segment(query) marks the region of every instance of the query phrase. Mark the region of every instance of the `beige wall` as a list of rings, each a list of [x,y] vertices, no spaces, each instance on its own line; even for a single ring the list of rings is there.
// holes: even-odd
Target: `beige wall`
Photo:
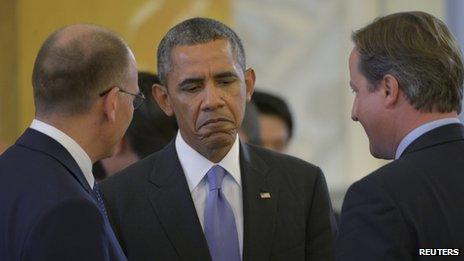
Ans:
[[[2,143],[10,144],[16,136],[16,131],[18,127],[18,116],[19,112],[17,110],[18,99],[17,92],[18,94],[17,79],[17,41],[16,26],[15,0],[0,0],[0,19],[0,102],[0,147],[4,146]]]
[[[63,26],[75,23],[89,23],[101,25],[116,31],[126,39],[134,51],[140,69],[154,71],[155,65],[155,49],[162,35],[174,24],[189,17],[200,16],[211,17],[230,24],[231,10],[229,0],[199,0],[195,1],[185,0],[136,0],[126,1],[88,0],[73,1],[51,0],[38,1],[34,0],[0,0],[1,37],[0,46],[0,138],[12,143],[29,124],[33,117],[34,110],[32,94],[31,77],[34,59],[41,44],[50,33]]]

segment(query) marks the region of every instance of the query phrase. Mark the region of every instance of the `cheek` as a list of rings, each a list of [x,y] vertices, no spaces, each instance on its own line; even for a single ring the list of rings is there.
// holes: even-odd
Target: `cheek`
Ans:
[[[234,93],[230,93],[228,100],[227,98],[228,107],[230,108],[231,112],[234,116],[236,122],[241,122],[239,121],[243,120],[247,98],[246,97],[246,91],[244,87],[240,88],[239,86]]]
[[[243,120],[245,112],[245,110],[244,108],[246,105],[240,101],[240,102],[237,100],[233,101],[231,102],[233,103],[229,103],[229,109],[235,121],[236,125],[239,125]]]
[[[173,107],[175,115],[178,120],[179,124],[189,128],[190,129],[194,130],[196,129],[196,125],[199,115],[199,111],[200,105],[196,98],[187,98],[185,99],[179,100],[175,102]]]

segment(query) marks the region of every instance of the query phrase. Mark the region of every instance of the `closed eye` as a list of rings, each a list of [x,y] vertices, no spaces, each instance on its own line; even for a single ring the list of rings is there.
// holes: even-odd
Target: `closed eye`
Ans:
[[[350,86],[352,94],[353,93],[357,93],[358,90],[352,81],[350,81]]]
[[[189,92],[194,92],[198,90],[202,87],[204,81],[203,78],[199,77],[200,78],[188,78],[183,80],[178,86],[179,90]]]
[[[217,80],[218,84],[223,85],[227,85],[231,84],[236,81],[236,78],[234,77],[223,77]]]
[[[181,90],[183,91],[190,92],[194,92],[198,91],[201,87],[201,85],[197,83],[191,83],[189,84],[188,84],[181,86]]]

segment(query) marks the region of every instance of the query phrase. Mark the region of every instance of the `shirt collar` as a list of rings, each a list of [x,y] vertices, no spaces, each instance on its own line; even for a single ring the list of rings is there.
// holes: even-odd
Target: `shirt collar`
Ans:
[[[407,147],[415,140],[422,135],[436,128],[446,125],[456,123],[461,123],[459,119],[457,118],[446,118],[437,120],[429,122],[428,122],[418,127],[407,134],[402,140],[398,146],[396,151],[395,158],[396,159],[398,159],[402,154]]]
[[[90,158],[87,153],[83,150],[81,146],[70,137],[66,134],[53,126],[39,120],[35,119],[31,122],[30,128],[34,129],[50,137],[55,140],[63,146],[70,153],[72,157],[76,162],[83,173],[85,177],[91,188],[95,187],[94,186],[94,178],[92,172],[92,163]]]
[[[190,191],[191,193],[196,188],[211,167],[215,165],[219,165],[225,169],[233,178],[237,182],[240,187],[241,185],[240,165],[239,156],[239,139],[237,135],[233,145],[227,154],[220,162],[216,163],[211,162],[186,143],[179,131],[176,137],[175,144],[180,163],[185,174]]]

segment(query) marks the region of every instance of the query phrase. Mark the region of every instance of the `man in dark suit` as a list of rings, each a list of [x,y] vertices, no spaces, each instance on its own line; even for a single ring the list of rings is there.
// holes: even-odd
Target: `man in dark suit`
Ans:
[[[202,18],[195,18],[184,21],[172,28],[162,40],[158,48],[158,73],[162,84],[154,86],[153,93],[161,108],[169,115],[175,115],[179,128],[178,136],[162,150],[131,166],[102,183],[102,189],[112,225],[124,251],[131,260],[331,260],[332,251],[331,207],[323,174],[319,168],[304,161],[240,142],[237,133],[243,118],[246,102],[250,100],[254,87],[255,77],[253,69],[246,69],[244,50],[239,38],[229,27],[215,20]]]
[[[371,154],[378,158],[395,160],[350,186],[343,205],[336,254],[336,260],[420,260],[438,256],[444,257],[464,254],[464,174],[464,129],[457,117],[461,107],[464,71],[461,55],[456,41],[443,22],[429,14],[421,12],[405,12],[382,17],[353,34],[354,47],[349,60],[351,87],[355,95],[352,111],[352,119],[361,123],[369,139]]]
[[[0,158],[0,260],[126,260],[113,232],[105,212],[102,199],[94,188],[94,180],[91,169],[92,163],[113,153],[115,145],[124,133],[132,117],[134,106],[140,103],[141,97],[138,93],[136,64],[132,53],[123,40],[109,30],[94,25],[73,25],[58,30],[46,39],[37,56],[33,72],[33,86],[36,114],[32,124],[17,141]]]

